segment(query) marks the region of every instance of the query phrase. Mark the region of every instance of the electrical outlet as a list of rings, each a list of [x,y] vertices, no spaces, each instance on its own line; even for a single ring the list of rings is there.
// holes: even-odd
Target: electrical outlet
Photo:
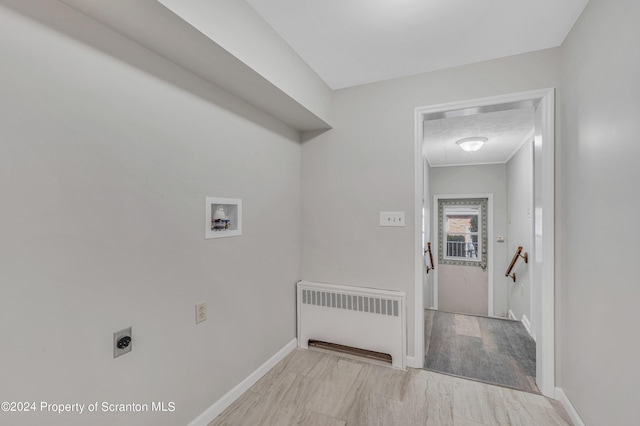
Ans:
[[[389,227],[405,227],[405,212],[380,212],[380,226]]]
[[[196,324],[200,323],[206,320],[207,318],[207,310],[206,301],[195,305],[196,320]]]
[[[127,353],[132,350],[132,326],[117,332],[113,333],[113,357],[115,358]]]

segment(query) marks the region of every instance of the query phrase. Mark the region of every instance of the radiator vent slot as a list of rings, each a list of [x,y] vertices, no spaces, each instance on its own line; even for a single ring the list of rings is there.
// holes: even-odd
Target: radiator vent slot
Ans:
[[[399,316],[399,304],[398,300],[394,300],[382,298],[359,295],[355,295],[336,292],[332,292],[313,290],[302,290],[302,303],[304,304],[356,311],[382,315]]]
[[[321,349],[365,358],[390,364],[392,363],[392,359],[391,355],[379,352],[372,351],[331,343],[314,340],[310,340],[307,346]]]

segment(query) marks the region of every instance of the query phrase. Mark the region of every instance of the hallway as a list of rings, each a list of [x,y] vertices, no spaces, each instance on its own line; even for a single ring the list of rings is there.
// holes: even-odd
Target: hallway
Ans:
[[[533,393],[540,393],[535,383],[536,369],[536,351],[535,342],[520,322],[504,319],[475,316],[430,310],[425,310],[425,369]]]

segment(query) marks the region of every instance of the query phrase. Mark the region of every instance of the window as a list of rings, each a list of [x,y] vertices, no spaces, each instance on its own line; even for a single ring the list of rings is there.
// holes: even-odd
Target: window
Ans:
[[[477,199],[439,199],[438,204],[438,238],[440,242],[438,249],[438,262],[443,264],[477,266],[487,265],[487,214],[488,198]]]
[[[481,242],[478,238],[480,234],[479,227],[480,205],[476,206],[445,206],[444,211],[443,237],[444,253],[444,257],[448,259],[454,259],[476,261],[480,262],[481,258],[480,254],[482,249]]]

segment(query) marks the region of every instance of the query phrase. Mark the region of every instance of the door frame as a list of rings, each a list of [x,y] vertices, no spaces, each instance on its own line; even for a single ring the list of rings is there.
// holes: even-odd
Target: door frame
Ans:
[[[536,296],[532,303],[532,320],[536,325],[536,382],[540,390],[545,396],[553,398],[555,389],[555,215],[555,88],[537,90],[414,108],[414,130],[415,142],[414,165],[414,220],[414,275],[415,279],[414,292],[414,356],[407,360],[409,366],[422,369],[424,362],[424,322],[423,277],[424,271],[422,249],[422,215],[424,192],[423,148],[424,130],[423,122],[425,115],[515,102],[532,101],[536,103],[541,117],[540,130],[536,129],[536,136],[534,142],[534,165],[536,172],[534,187],[534,213],[535,240],[533,249],[529,251],[532,258],[533,274],[532,286]]]
[[[488,282],[487,280],[488,292],[488,316],[494,316],[494,293],[493,289],[494,267],[494,242],[493,229],[494,225],[493,206],[493,193],[480,193],[476,194],[456,194],[434,195],[431,216],[431,226],[432,246],[435,253],[435,259],[438,259],[439,247],[441,242],[438,229],[439,225],[438,204],[440,200],[453,199],[477,199],[487,198],[487,248],[488,252],[487,263]],[[434,288],[434,299],[433,304],[435,309],[438,309],[439,280],[438,267],[433,270],[434,274],[433,284]],[[433,262],[438,265],[437,261]]]

